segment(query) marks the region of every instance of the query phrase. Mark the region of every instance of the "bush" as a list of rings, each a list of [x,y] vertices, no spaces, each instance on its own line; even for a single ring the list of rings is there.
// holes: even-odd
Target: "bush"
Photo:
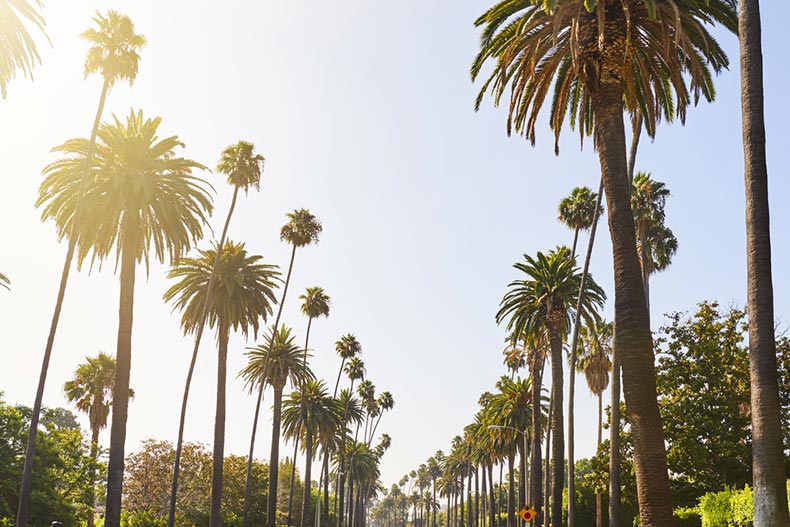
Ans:
[[[695,507],[691,508],[678,508],[674,510],[675,523],[676,527],[701,527],[701,517],[699,508]]]
[[[731,501],[731,497],[733,492],[730,488],[720,492],[706,494],[700,499],[699,508],[701,515],[701,523],[702,527],[731,527],[730,519],[732,518]]]

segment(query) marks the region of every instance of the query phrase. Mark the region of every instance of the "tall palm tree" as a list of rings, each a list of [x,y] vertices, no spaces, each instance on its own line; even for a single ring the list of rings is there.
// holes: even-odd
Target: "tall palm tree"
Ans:
[[[755,525],[774,527],[790,524],[788,512],[784,470],[780,404],[778,392],[774,323],[767,165],[766,161],[760,12],[758,0],[742,0],[739,4],[739,21],[742,115],[744,151],[747,250],[749,343],[750,354],[751,412],[753,441],[754,517]]]
[[[552,456],[554,463],[552,477],[552,502],[551,520],[554,525],[559,525],[562,520],[562,492],[564,483],[563,378],[562,364],[563,342],[570,326],[570,318],[576,298],[582,298],[580,310],[584,319],[588,320],[597,316],[596,311],[605,301],[605,294],[590,275],[585,282],[582,296],[579,292],[582,284],[582,274],[577,267],[567,247],[561,247],[547,254],[538,253],[536,258],[525,255],[526,262],[514,264],[515,268],[527,275],[526,279],[516,280],[509,284],[509,290],[503,298],[497,316],[497,322],[507,321],[507,328],[515,335],[527,335],[536,331],[547,331],[551,350],[552,376],[552,397],[555,405],[551,426],[553,435]]]
[[[267,525],[276,525],[278,475],[279,463],[279,446],[281,426],[282,398],[284,387],[289,380],[297,387],[313,378],[313,374],[302,358],[302,350],[296,343],[290,328],[283,326],[275,333],[268,335],[264,345],[251,348],[247,351],[248,363],[240,373],[252,391],[261,383],[270,385],[274,392],[272,426],[272,435],[269,472],[269,489],[267,511]]]
[[[109,11],[106,16],[98,14],[93,18],[99,28],[90,28],[81,35],[91,43],[84,66],[85,76],[99,72],[103,78],[103,85],[90,137],[81,166],[81,178],[77,183],[77,203],[73,213],[75,218],[68,230],[59,233],[61,238],[68,237],[68,246],[42,363],[29,429],[16,523],[17,527],[27,527],[29,512],[33,462],[37,430],[48,369],[71,266],[77,243],[76,227],[82,222],[84,196],[87,191],[88,175],[92,167],[98,130],[108,93],[118,80],[126,80],[132,85],[138,71],[139,51],[146,43],[144,36],[135,33],[131,19],[114,11]],[[37,207],[43,202],[39,199]]]
[[[193,175],[193,170],[206,168],[191,160],[177,156],[177,149],[184,146],[175,135],[159,140],[157,133],[161,118],[145,119],[142,113],[131,111],[125,123],[115,118],[113,124],[101,126],[98,134],[96,163],[91,172],[91,182],[85,192],[84,222],[74,225],[76,211],[83,194],[80,190],[85,160],[91,144],[85,139],[74,139],[55,149],[67,156],[47,166],[38,201],[43,207],[43,217],[55,219],[59,235],[74,231],[78,243],[77,252],[80,265],[91,252],[93,261],[101,261],[114,251],[120,267],[120,302],[111,434],[108,474],[106,519],[108,527],[117,527],[120,523],[120,512],[128,399],[117,395],[128,393],[131,362],[131,344],[136,264],[144,259],[146,266],[152,257],[161,262],[177,260],[203,235],[203,228],[212,209],[212,200],[207,190],[208,183]]]
[[[15,76],[18,69],[25,76],[32,76],[32,70],[36,62],[41,62],[35,42],[29,33],[25,23],[31,24],[39,29],[46,36],[44,29],[45,21],[37,9],[42,7],[41,1],[36,0],[32,3],[26,0],[3,0],[0,4],[0,57],[0,93],[5,100],[7,93],[7,85]]]
[[[217,329],[218,359],[216,406],[215,418],[210,523],[211,527],[218,527],[221,523],[225,429],[227,366],[228,345],[231,331],[240,331],[246,339],[251,332],[256,338],[261,320],[265,322],[272,313],[276,301],[275,292],[279,284],[279,272],[276,265],[262,263],[263,257],[258,255],[248,255],[244,244],[227,240],[220,251],[219,246],[206,250],[201,250],[197,258],[183,258],[171,268],[167,276],[178,281],[165,292],[163,300],[174,303],[174,308],[182,312],[181,325],[185,333],[195,333],[208,322],[209,327]],[[219,251],[219,266],[215,267]],[[209,306],[207,318],[205,306]]]
[[[280,239],[288,243],[292,246],[291,256],[280,302],[273,329],[273,334],[278,334],[279,324],[292,274],[295,256],[297,248],[307,246],[317,242],[322,230],[322,223],[307,209],[298,209],[286,215],[288,222],[281,228]],[[250,497],[254,448],[261,403],[262,403],[265,383],[261,381],[259,388],[254,416],[247,463],[247,474],[245,486],[245,494],[242,519],[242,527],[247,527]],[[270,511],[268,517],[269,525],[274,525],[274,512]],[[270,344],[274,344],[274,339],[270,339]],[[263,372],[268,371],[264,364]],[[277,498],[270,495],[269,500]],[[264,358],[264,363],[269,359]]]
[[[99,435],[101,430],[106,427],[112,402],[112,395],[115,372],[115,359],[101,351],[96,357],[86,357],[86,362],[79,365],[75,371],[73,378],[64,384],[64,391],[67,401],[75,403],[78,410],[88,414],[91,433],[91,458],[96,464],[99,453]],[[91,466],[90,485],[87,498],[91,508],[87,521],[88,527],[93,527],[94,523],[95,495],[95,469]]]
[[[394,407],[394,399],[392,395],[389,391],[384,391],[379,396],[377,400],[377,406],[379,410],[376,421],[367,440],[367,444],[370,445],[374,437],[384,411],[391,411]]]
[[[338,490],[337,497],[339,505],[338,520],[338,526],[343,527],[345,518],[344,513],[347,512],[344,505],[345,491],[347,476],[346,463],[347,459],[345,458],[348,443],[348,439],[345,433],[341,436],[339,448],[338,471],[336,487]],[[345,371],[350,381],[351,381],[349,390],[350,394],[354,394],[354,385],[356,381],[364,379],[365,373],[364,362],[358,357],[353,357],[346,362]],[[349,397],[344,415],[344,428],[350,420],[348,411],[351,400]],[[357,428],[362,421],[361,418],[356,423]],[[362,403],[359,407],[363,408]]]
[[[304,355],[303,359],[306,363],[310,332],[313,319],[321,316],[328,317],[329,313],[329,304],[330,300],[322,288],[318,287],[307,288],[306,292],[299,297],[303,302],[301,307],[302,313],[308,316],[308,322],[305,340]],[[291,526],[292,509],[296,471],[296,463],[295,461],[298,450],[300,439],[300,435],[294,436],[294,450],[292,458],[294,461],[291,466],[291,473],[289,489],[289,501],[287,521],[289,527]],[[303,522],[307,520],[303,516]],[[309,483],[307,479],[305,481]]]
[[[342,422],[343,409],[338,400],[329,396],[326,386],[323,381],[309,380],[301,386],[300,390],[293,392],[289,398],[283,404],[283,412],[282,423],[285,437],[292,440],[303,439],[303,448],[306,458],[304,478],[305,484],[301,517],[303,526],[309,525],[310,486],[315,440],[335,435]]]
[[[543,475],[541,449],[541,441],[543,436],[545,417],[541,411],[533,411],[538,408],[542,408],[542,379],[546,360],[551,351],[546,330],[532,332],[525,336],[526,346],[531,388],[530,456],[530,500],[537,513],[534,523],[534,527],[541,527],[543,520],[542,479]],[[546,451],[548,459],[548,443]]]
[[[236,205],[239,190],[244,190],[246,195],[250,188],[259,189],[265,158],[261,155],[255,153],[254,144],[240,140],[237,144],[229,146],[222,152],[217,171],[227,176],[228,183],[234,187],[231,203],[218,244],[219,247],[225,247],[225,241],[230,222]],[[174,527],[176,506],[185,421],[190,387],[205,323],[208,316],[218,269],[220,262],[220,251],[215,251],[215,259],[212,266],[210,278],[206,290],[210,292],[203,297],[202,313],[195,314],[200,317],[195,332],[195,341],[191,360],[185,384],[180,416],[178,437],[176,445],[173,478],[170,497],[170,507],[168,517],[168,527]]]
[[[592,225],[595,214],[596,208],[597,195],[588,187],[577,187],[572,190],[570,195],[562,199],[558,208],[558,218],[561,222],[574,231],[574,237],[571,253],[575,258],[579,233],[589,229]]]
[[[577,372],[584,373],[589,390],[598,398],[598,423],[597,446],[601,446],[602,438],[603,410],[602,395],[608,386],[610,373],[612,369],[612,364],[610,358],[612,354],[612,339],[613,329],[612,324],[600,319],[591,327],[583,327],[580,334],[583,344],[583,353],[576,364]],[[602,513],[602,498],[600,490],[596,489],[595,497],[596,501],[596,527],[602,527],[603,522]]]
[[[472,65],[472,78],[478,77],[486,63],[493,62],[493,69],[481,87],[477,107],[490,89],[496,103],[509,91],[508,132],[514,129],[534,143],[536,119],[552,86],[550,121],[558,152],[559,138],[566,116],[582,135],[593,135],[604,182],[612,241],[616,298],[615,313],[615,343],[630,351],[622,359],[625,398],[634,420],[634,451],[642,525],[649,527],[672,525],[673,519],[662,426],[657,404],[653,347],[639,266],[628,187],[624,111],[641,116],[647,133],[653,138],[659,120],[684,119],[689,105],[703,97],[710,101],[715,97],[711,71],[719,72],[729,64],[726,55],[710,33],[710,24],[720,23],[734,32],[736,28],[735,0],[700,2],[693,0],[625,0],[620,2],[589,0],[501,0],[475,21],[483,27],[480,52]]]

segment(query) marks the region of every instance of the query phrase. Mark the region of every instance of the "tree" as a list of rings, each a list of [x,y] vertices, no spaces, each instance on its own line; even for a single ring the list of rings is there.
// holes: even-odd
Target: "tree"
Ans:
[[[38,9],[43,5],[37,0],[32,3],[26,0],[5,0],[0,3],[0,40],[3,44],[0,48],[0,92],[5,100],[7,93],[7,85],[15,76],[18,69],[25,76],[32,76],[32,70],[36,62],[41,62],[35,42],[29,33],[25,23],[35,26],[47,38],[44,30],[45,22]]]
[[[261,383],[269,384],[274,390],[271,451],[269,462],[270,483],[267,504],[267,525],[276,525],[277,487],[279,464],[279,445],[281,425],[282,395],[286,383],[289,379],[295,386],[299,386],[314,376],[302,359],[302,351],[296,344],[290,329],[283,326],[278,332],[269,334],[264,345],[251,348],[247,351],[248,363],[240,374],[252,390]]]
[[[168,272],[168,277],[179,280],[164,295],[165,301],[174,301],[174,307],[182,312],[181,325],[185,333],[196,332],[207,322],[210,328],[217,328],[218,356],[217,391],[216,403],[210,523],[211,527],[220,527],[221,515],[225,429],[225,417],[228,344],[231,330],[240,331],[245,338],[251,333],[257,338],[260,321],[265,321],[272,313],[280,275],[277,266],[262,263],[263,256],[248,255],[243,243],[235,243],[228,240],[219,252],[219,265],[215,266],[218,248],[201,251],[198,258],[183,258]],[[205,311],[205,306],[209,306],[207,318]]]
[[[321,316],[328,317],[330,299],[321,287],[308,287],[306,292],[299,297],[303,302],[301,307],[302,313],[308,317],[308,322],[305,340],[304,355],[303,360],[306,364],[310,333],[312,322],[313,319]],[[293,492],[296,462],[295,461],[300,439],[300,435],[296,435],[294,439],[294,450],[292,458],[293,460],[289,489],[288,524],[290,526],[292,508]],[[302,519],[303,524],[307,519],[303,514]],[[306,468],[306,478],[309,475]],[[306,479],[308,487],[310,482]],[[310,496],[308,492],[305,496]]]
[[[80,171],[80,179],[75,182],[77,187],[72,191],[76,196],[76,203],[73,210],[74,218],[69,228],[59,232],[59,238],[68,237],[68,246],[41,368],[26,447],[16,527],[27,527],[34,455],[37,428],[49,364],[71,266],[78,239],[76,230],[82,221],[84,200],[95,151],[96,140],[105,103],[109,91],[118,80],[127,80],[131,85],[137,75],[140,49],[146,44],[144,36],[134,33],[134,26],[130,18],[110,10],[105,17],[98,13],[94,19],[99,29],[90,28],[81,35],[92,44],[88,52],[84,68],[85,76],[98,72],[103,76],[103,86],[89,141],[84,150],[82,165],[72,169]],[[47,199],[41,194],[35,206],[40,207]],[[21,5],[23,0],[13,0],[16,5]]]
[[[317,242],[322,230],[321,222],[307,209],[298,209],[286,215],[288,221],[280,230],[280,240],[287,242],[292,246],[292,250],[289,265],[277,314],[272,331],[272,335],[277,335],[280,321],[291,277],[297,248],[307,246]],[[253,422],[248,459],[248,474],[251,469],[253,457],[256,432],[265,383],[260,382]],[[267,525],[275,525],[276,513],[272,505],[276,500],[276,494],[269,497],[269,505],[267,515]],[[243,513],[242,527],[247,527],[248,521],[247,514]],[[249,496],[251,480],[248,479],[245,495]],[[263,372],[267,371],[268,354],[264,359]],[[270,344],[274,344],[274,339],[270,339]]]
[[[609,377],[612,366],[610,358],[612,353],[612,337],[613,329],[612,324],[599,319],[592,326],[580,328],[583,345],[583,353],[576,365],[577,371],[584,373],[589,390],[598,398],[598,424],[597,445],[599,449],[602,442],[603,412],[602,396],[609,383]],[[603,523],[602,500],[601,488],[596,488],[595,496],[596,516],[596,527],[602,527]]]
[[[536,259],[524,254],[526,262],[514,264],[514,268],[527,275],[526,279],[512,281],[496,315],[498,323],[507,320],[507,328],[513,335],[524,336],[543,331],[547,332],[551,351],[552,375],[552,396],[554,407],[551,424],[553,437],[552,448],[553,469],[552,476],[552,501],[551,521],[556,525],[560,524],[562,516],[562,492],[564,480],[563,384],[562,359],[563,343],[570,325],[570,318],[576,298],[582,298],[580,309],[583,319],[588,321],[597,317],[596,310],[602,306],[607,296],[590,275],[586,282],[583,296],[579,295],[582,277],[567,247],[561,247],[547,254],[538,252]]]
[[[371,444],[384,411],[391,411],[394,407],[394,399],[392,395],[389,391],[384,391],[379,396],[377,400],[377,406],[379,410],[376,422],[372,428],[367,441],[368,447]]]
[[[90,455],[94,465],[98,464],[99,447],[98,443],[100,431],[106,426],[110,411],[115,373],[115,359],[101,351],[97,357],[86,357],[87,362],[79,365],[75,371],[73,379],[65,383],[64,388],[66,399],[70,402],[74,403],[78,410],[88,414],[91,433],[91,440]],[[90,475],[91,486],[88,498],[91,507],[95,509],[95,470]],[[87,520],[88,527],[94,527],[94,515],[92,509]],[[130,391],[130,396],[134,394]]]
[[[476,20],[476,25],[483,26],[480,51],[471,68],[472,77],[477,79],[486,63],[493,62],[491,73],[484,81],[476,102],[478,108],[489,89],[496,103],[509,91],[508,132],[523,134],[534,144],[536,119],[552,86],[550,122],[555,135],[555,152],[566,116],[583,137],[593,134],[605,188],[612,244],[615,284],[615,346],[629,351],[622,356],[623,384],[627,405],[634,422],[634,447],[642,525],[648,527],[672,525],[671,499],[661,422],[656,400],[653,346],[637,253],[627,171],[624,111],[628,111],[635,120],[641,114],[647,133],[653,138],[659,120],[684,119],[689,105],[703,97],[711,101],[715,96],[711,71],[718,72],[728,65],[727,57],[709,31],[707,23],[719,23],[734,32],[736,28],[735,1],[727,0],[714,2],[637,0],[610,2],[591,0],[502,0]]]
[[[589,187],[575,187],[570,195],[562,199],[558,208],[558,219],[569,228],[574,230],[574,237],[571,252],[572,256],[575,257],[579,232],[587,230],[592,226],[595,215],[597,196]]]
[[[91,172],[91,182],[85,193],[84,223],[76,224],[78,264],[82,264],[87,256],[92,253],[91,261],[101,261],[115,251],[120,269],[120,297],[118,339],[116,357],[108,480],[106,521],[108,527],[119,527],[128,398],[117,394],[128,394],[131,362],[131,342],[136,266],[141,259],[148,263],[152,257],[162,262],[177,260],[203,235],[203,228],[212,209],[212,201],[205,181],[193,175],[193,170],[206,168],[194,161],[177,156],[176,149],[185,146],[174,136],[159,140],[157,133],[161,118],[145,119],[142,113],[131,111],[125,124],[115,118],[113,124],[101,126],[98,134],[96,163]],[[39,200],[43,207],[43,217],[54,219],[60,236],[71,231],[81,193],[82,171],[90,144],[85,139],[74,139],[55,149],[67,156],[47,166]]]
[[[304,477],[305,489],[301,511],[302,525],[309,525],[310,485],[312,462],[316,440],[334,436],[342,422],[343,409],[337,399],[330,397],[323,381],[309,380],[301,386],[300,391],[292,393],[290,397],[283,404],[283,415],[282,422],[286,438],[296,440],[303,439],[303,448],[306,458]],[[293,483],[289,493],[293,494]]]
[[[224,247],[228,229],[236,204],[239,191],[243,189],[247,194],[250,188],[259,189],[265,160],[263,156],[255,153],[254,144],[244,141],[240,141],[223,150],[217,171],[227,176],[228,183],[234,187],[231,203],[218,244],[219,247]],[[203,298],[202,312],[195,333],[195,342],[186,381],[183,395],[176,448],[168,518],[168,527],[174,527],[180,465],[187,405],[191,383],[200,344],[214,289],[219,264],[221,251],[215,251],[215,257],[207,289],[210,293]]]
[[[744,169],[746,212],[747,268],[751,393],[752,425],[754,436],[753,460],[755,524],[766,527],[776,527],[790,524],[784,473],[782,469],[783,452],[780,419],[781,412],[778,391],[774,322],[767,164],[766,159],[762,66],[761,25],[758,0],[742,0],[739,4],[738,24],[740,40],[741,95],[744,151]]]

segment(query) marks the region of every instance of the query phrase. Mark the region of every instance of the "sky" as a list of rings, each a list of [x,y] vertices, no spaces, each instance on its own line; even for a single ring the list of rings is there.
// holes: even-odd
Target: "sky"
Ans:
[[[140,108],[147,117],[162,116],[160,136],[177,135],[187,145],[182,154],[214,168],[223,149],[241,139],[251,141],[267,160],[261,188],[240,199],[228,236],[285,269],[291,250],[278,239],[287,211],[308,207],[325,226],[319,244],[298,251],[283,320],[302,338],[307,325],[296,298],[309,286],[322,286],[332,299],[330,318],[315,321],[311,333],[313,371],[332,386],[340,363],[333,344],[343,333],[354,333],[362,345],[367,374],[378,390],[392,392],[396,407],[382,418],[379,430],[393,438],[380,468],[387,487],[451,442],[473,419],[478,399],[507,371],[502,363],[505,332],[493,319],[508,283],[519,276],[511,265],[527,255],[572,242],[572,232],[556,221],[557,204],[575,185],[596,188],[600,171],[591,140],[580,151],[578,134],[565,130],[557,158],[546,112],[540,117],[536,147],[519,137],[506,137],[504,112],[486,99],[480,112],[472,111],[476,91],[468,72],[479,43],[474,21],[490,2],[455,0],[381,2],[338,0],[332,2],[252,1],[156,1],[81,0],[74,2],[47,2],[43,12],[52,46],[38,38],[42,59],[31,80],[15,78],[0,105],[1,188],[0,193],[0,270],[12,279],[12,291],[0,290],[0,388],[7,402],[32,405],[66,246],[58,242],[52,222],[42,223],[35,205],[42,169],[56,158],[49,149],[73,137],[88,137],[101,87],[101,78],[82,76],[87,45],[80,37],[97,9],[115,9],[130,16],[147,39],[134,85],[117,84],[109,96],[104,119]],[[685,126],[661,124],[655,141],[641,141],[636,169],[649,171],[671,189],[666,219],[680,242],[672,267],[651,280],[652,325],[659,328],[665,313],[691,310],[705,299],[742,307],[746,296],[743,170],[736,37],[717,31],[732,61],[730,70],[716,79],[717,101],[690,109]],[[180,332],[178,314],[162,301],[168,265],[154,264],[147,276],[140,266],[136,285],[131,382],[136,394],[128,414],[127,453],[148,438],[175,441],[182,391],[193,343]],[[776,319],[790,321],[790,212],[782,199],[790,192],[786,86],[783,2],[763,2],[766,105]],[[87,355],[115,351],[119,283],[112,263],[71,274],[43,400],[46,406],[67,406],[61,387]],[[255,401],[235,375],[245,364],[244,348],[261,341],[233,336],[230,343],[226,452],[246,455]],[[212,443],[217,357],[214,338],[204,338],[193,381],[185,440]],[[580,378],[577,392],[577,459],[595,452],[596,403]],[[611,251],[606,224],[602,222],[590,271],[611,297],[604,314],[612,319],[613,292]],[[233,192],[219,174],[203,174],[216,189],[213,229],[219,233]],[[267,425],[257,442],[256,457],[267,459],[270,445]],[[271,420],[269,389],[262,421]]]

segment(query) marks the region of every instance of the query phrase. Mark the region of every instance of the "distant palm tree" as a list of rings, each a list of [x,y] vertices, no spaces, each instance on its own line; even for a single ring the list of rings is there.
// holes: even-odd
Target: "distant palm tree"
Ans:
[[[584,350],[576,366],[577,371],[584,373],[588,387],[598,400],[598,424],[597,447],[602,443],[602,430],[603,418],[602,395],[608,386],[612,363],[610,358],[612,354],[612,343],[613,329],[612,324],[601,320],[596,321],[592,327],[585,326],[581,328],[581,336]],[[602,527],[603,522],[602,513],[602,498],[600,489],[596,489],[596,527]]]
[[[286,215],[288,222],[281,228],[280,235],[281,241],[287,242],[292,246],[292,250],[289,265],[277,314],[273,328],[273,334],[277,335],[280,321],[291,277],[297,248],[317,243],[322,230],[322,223],[307,209],[298,209]],[[253,422],[247,465],[247,476],[245,486],[245,495],[242,519],[242,527],[247,527],[252,476],[253,454],[258,421],[265,383],[261,382],[259,388]],[[268,525],[275,525],[276,512],[271,505],[276,503],[276,495],[270,493],[268,500],[270,506],[267,515]],[[269,359],[264,356],[264,364]],[[268,371],[263,365],[263,372]],[[274,339],[270,339],[270,343],[274,343]]]
[[[776,355],[769,205],[764,108],[763,77],[760,10],[758,0],[742,0],[738,3],[739,19],[742,119],[744,150],[744,168],[746,215],[747,264],[747,302],[750,357],[751,417],[753,438],[754,524],[763,527],[775,527],[790,525],[788,509],[782,427],[781,420],[782,410],[779,394]]]
[[[329,304],[330,300],[322,288],[318,287],[307,288],[307,292],[299,297],[303,302],[301,307],[302,313],[308,316],[308,325],[305,339],[304,356],[305,365],[306,363],[312,319],[322,316],[328,317],[329,313]],[[294,492],[293,491],[295,482],[296,470],[296,457],[298,450],[300,439],[300,435],[294,436],[294,450],[292,458],[294,461],[291,465],[291,474],[289,488],[289,501],[287,521],[287,525],[290,527],[291,523]],[[307,518],[303,517],[301,521],[305,522]]]
[[[198,258],[183,258],[174,265],[168,273],[168,277],[179,280],[164,293],[164,300],[174,302],[174,308],[182,311],[181,326],[186,333],[196,332],[208,322],[209,328],[217,328],[218,364],[210,522],[210,527],[219,527],[221,523],[221,513],[225,432],[227,361],[228,346],[231,329],[241,332],[246,339],[251,332],[256,338],[260,322],[264,321],[272,314],[280,274],[276,265],[262,263],[263,256],[248,255],[243,243],[234,243],[228,239],[220,252],[219,263],[216,267],[218,248],[200,250]],[[209,306],[207,318],[205,306]]]
[[[143,259],[147,265],[151,257],[163,262],[177,260],[203,235],[203,228],[212,209],[212,200],[207,190],[208,183],[193,175],[193,170],[206,168],[196,162],[176,155],[176,150],[184,146],[175,135],[159,140],[157,133],[161,118],[145,119],[142,113],[132,111],[124,124],[115,117],[114,124],[101,126],[98,134],[96,163],[91,172],[91,182],[85,192],[84,221],[74,226],[75,213],[82,196],[83,169],[90,144],[84,139],[72,140],[55,149],[67,156],[46,167],[39,200],[45,218],[53,218],[61,237],[75,228],[79,265],[92,252],[92,261],[101,261],[115,251],[120,268],[120,299],[116,374],[114,384],[110,453],[108,467],[106,526],[119,527],[128,400],[117,395],[128,393],[131,362],[131,344],[136,266]]]
[[[99,433],[106,426],[112,402],[112,395],[115,373],[115,359],[101,351],[97,357],[86,357],[87,362],[79,365],[75,371],[73,379],[68,381],[64,385],[64,390],[67,401],[74,403],[81,412],[88,414],[91,433],[91,458],[95,465],[98,459],[99,449]],[[93,527],[94,523],[95,497],[95,468],[91,465],[90,482],[87,499],[91,507],[87,522],[88,527]],[[130,396],[133,395],[130,389]]]
[[[379,411],[376,421],[367,440],[367,444],[370,445],[374,437],[384,411],[391,411],[394,407],[394,399],[392,395],[389,391],[384,391],[379,396],[377,400],[377,404]]]
[[[305,490],[303,498],[301,519],[303,526],[309,526],[310,482],[315,440],[334,436],[342,423],[343,409],[338,400],[330,397],[327,389],[323,381],[310,380],[303,384],[300,391],[295,392],[283,404],[283,417],[282,422],[286,438],[297,440],[304,439],[303,447],[306,458],[306,463],[304,476]]]
[[[35,26],[46,36],[44,29],[45,23],[44,19],[36,9],[42,6],[40,0],[34,0],[35,5],[25,0],[1,0],[0,5],[0,50],[0,92],[5,100],[7,93],[7,85],[15,76],[18,69],[25,76],[32,76],[32,70],[36,62],[41,62],[35,43],[25,26],[25,21]]]
[[[728,66],[728,58],[710,32],[716,22],[735,32],[737,19],[734,0],[712,2],[625,0],[619,2],[588,0],[543,0],[527,1],[499,0],[475,22],[482,27],[480,51],[471,67],[473,80],[488,70],[476,102],[478,108],[489,89],[496,104],[509,92],[507,130],[523,134],[534,144],[536,124],[544,102],[550,101],[550,121],[555,137],[555,151],[559,151],[559,138],[568,117],[572,126],[578,125],[580,135],[594,135],[606,194],[613,251],[615,288],[618,299],[615,316],[616,341],[629,348],[622,360],[624,391],[630,412],[635,415],[634,452],[642,523],[661,527],[673,525],[671,495],[662,427],[655,389],[654,351],[642,286],[629,198],[627,156],[623,113],[627,110],[635,120],[640,114],[649,137],[654,137],[659,120],[685,119],[688,106],[702,98],[712,100],[715,95],[712,76]]]
[[[60,237],[68,237],[69,241],[41,369],[31,420],[27,443],[16,523],[16,527],[27,527],[29,512],[33,462],[37,429],[48,369],[71,266],[77,244],[76,227],[82,220],[84,197],[93,160],[97,135],[107,95],[117,80],[127,80],[131,85],[137,75],[139,59],[139,49],[145,45],[145,38],[135,33],[131,19],[114,11],[109,11],[106,16],[97,13],[94,19],[99,29],[90,28],[81,35],[92,44],[85,62],[85,75],[99,72],[104,80],[101,94],[90,137],[81,166],[81,179],[76,182],[77,203],[74,212],[75,218],[68,230],[59,233]],[[42,201],[40,197],[36,205],[41,206]],[[21,5],[21,1],[13,0],[16,5]]]
[[[250,188],[259,189],[261,177],[265,160],[263,156],[255,153],[254,144],[240,140],[237,144],[227,147],[222,153],[220,161],[217,167],[217,171],[227,176],[228,183],[234,187],[233,197],[231,203],[218,244],[219,247],[224,247],[228,229],[236,205],[238,194],[240,189],[244,190],[246,195]],[[170,497],[170,506],[168,518],[168,527],[174,527],[181,457],[183,445],[183,437],[189,392],[198,352],[211,302],[220,259],[220,251],[216,252],[207,289],[210,293],[204,296],[202,309],[195,333],[195,341],[191,360],[186,380],[182,402],[175,456],[173,478]]]
[[[274,392],[271,449],[269,467],[269,492],[267,514],[268,520],[267,525],[276,525],[278,475],[279,463],[279,447],[281,426],[282,396],[285,385],[289,379],[294,386],[299,386],[313,378],[313,374],[303,360],[301,348],[296,344],[290,328],[283,326],[280,330],[268,336],[264,345],[251,348],[247,351],[248,363],[240,374],[252,391],[262,383],[272,386]]]
[[[497,314],[497,322],[507,321],[507,328],[515,335],[528,335],[536,331],[544,331],[548,333],[551,350],[552,374],[552,395],[554,410],[551,426],[553,435],[552,456],[554,463],[552,477],[552,504],[551,519],[553,524],[559,525],[562,520],[562,492],[564,485],[563,383],[562,358],[564,340],[569,330],[571,314],[579,296],[582,276],[567,247],[561,247],[547,254],[538,253],[536,259],[525,254],[525,262],[514,264],[515,268],[527,275],[526,279],[512,281]],[[581,309],[585,320],[590,320],[597,316],[596,312],[604,303],[606,294],[589,275],[586,281]]]
[[[575,187],[570,195],[562,199],[558,208],[558,219],[568,227],[574,230],[574,238],[571,253],[575,258],[579,232],[584,230],[588,230],[592,225],[595,214],[597,195],[589,187]]]
[[[339,502],[338,526],[343,527],[345,517],[344,512],[346,512],[344,499],[347,476],[346,464],[347,460],[345,456],[347,447],[348,439],[343,433],[339,447],[338,474],[338,479],[336,486],[339,490],[337,495]],[[364,362],[358,357],[353,357],[346,362],[345,371],[350,381],[351,381],[349,390],[350,394],[354,394],[354,385],[356,381],[364,379],[365,373]],[[344,415],[344,424],[351,421],[349,412],[352,399],[349,397]],[[362,421],[361,417],[356,422],[357,428]],[[349,343],[353,347],[353,341]]]

